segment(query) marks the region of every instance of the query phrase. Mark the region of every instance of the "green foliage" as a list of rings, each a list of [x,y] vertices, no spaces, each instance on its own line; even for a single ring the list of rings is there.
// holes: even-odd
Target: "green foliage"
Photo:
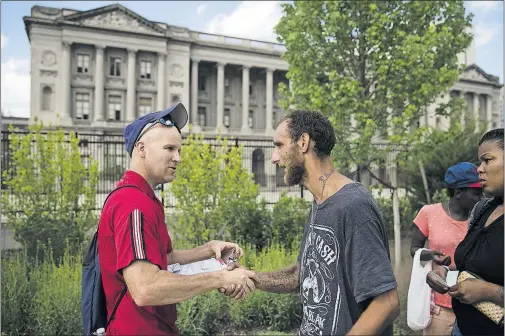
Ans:
[[[81,271],[82,257],[72,255],[67,248],[60,263],[55,264],[49,253],[43,261],[37,262],[27,257],[25,251],[17,251],[10,254],[2,251],[2,330],[8,335],[77,335],[82,333],[80,309],[81,281]],[[263,330],[275,330],[289,332],[300,325],[301,304],[297,295],[279,295],[258,291],[248,296],[245,300],[235,301],[224,296],[217,291],[213,291],[178,304],[178,319],[177,324],[183,335],[214,335],[230,329],[234,331],[252,328]],[[268,271],[289,266],[296,260],[298,251],[295,246],[291,253],[278,244],[274,244],[256,253],[256,246],[250,244],[243,246],[245,253],[243,263],[253,269],[260,271]]]
[[[75,251],[79,249],[86,232],[93,222],[93,211],[96,202],[95,198],[98,175],[97,162],[90,159],[89,167],[85,167],[81,160],[78,144],[79,140],[73,132],[68,135],[60,128],[44,132],[42,122],[29,126],[29,132],[25,134],[17,133],[10,133],[10,142],[11,166],[3,172],[3,178],[6,188],[2,193],[2,207],[8,223],[14,229],[14,238],[28,249],[28,256],[36,256],[38,241],[45,244],[49,243],[56,259],[62,256],[67,240]]]
[[[227,140],[218,139],[215,145],[204,143],[202,135],[190,135],[184,148],[181,153],[182,161],[177,170],[177,177],[172,184],[171,189],[176,199],[176,214],[177,220],[174,224],[174,228],[177,235],[198,245],[213,239],[230,238],[230,231],[245,233],[251,230],[248,226],[263,225],[264,220],[257,215],[256,208],[256,198],[258,194],[258,187],[251,178],[251,174],[242,165],[242,147],[230,146]],[[240,213],[240,223],[235,217]],[[250,223],[254,220],[260,221],[257,223]],[[247,219],[250,214],[252,219]],[[240,229],[237,225],[243,225]]]
[[[30,282],[28,278],[28,265],[26,253],[15,252],[9,255],[8,251],[2,251],[2,258],[1,269],[2,279],[1,283],[2,303],[2,323],[3,331],[5,331],[10,335],[16,335],[29,334],[30,318],[26,313],[30,311],[31,303],[31,289]]]
[[[9,255],[2,251],[2,329],[9,335],[76,335],[82,333],[80,306],[81,284],[81,270],[82,260],[80,256],[72,256],[67,249],[60,263],[56,265],[53,261],[50,253],[46,253],[45,261],[37,262],[27,256],[26,251],[17,251]]]
[[[283,192],[278,202],[274,206],[272,212],[272,237],[274,241],[283,242],[284,246],[288,248],[294,243],[299,240],[307,220],[310,204],[303,199],[298,197],[288,197],[285,192]]]
[[[400,169],[406,183],[402,187],[406,188],[412,195],[413,206],[416,208],[422,207],[427,201],[418,161],[422,162],[425,172],[432,203],[447,199],[444,180],[447,169],[451,166],[464,161],[478,164],[478,143],[482,134],[474,132],[473,128],[462,129],[458,123],[455,123],[448,131],[444,131],[431,128],[422,141],[413,146]]]
[[[367,167],[385,157],[390,148],[378,149],[372,143],[379,139],[388,140],[390,145],[409,144],[421,136],[423,129],[413,130],[426,108],[449,89],[458,78],[460,67],[456,56],[468,47],[472,37],[466,30],[470,27],[471,15],[465,16],[464,1],[384,1],[378,2],[356,1],[296,1],[292,3],[283,4],[284,14],[276,28],[280,41],[285,43],[287,50],[283,57],[289,64],[288,78],[290,82],[291,92],[282,84],[283,106],[317,110],[328,116],[334,125],[338,144],[333,151],[339,167],[358,165]],[[446,115],[457,102],[453,101],[438,108],[438,114]]]
[[[412,206],[410,198],[406,197],[403,197],[399,199],[400,201],[400,232],[406,233],[409,232],[414,220],[418,210],[417,210]],[[393,213],[392,198],[385,198],[375,198],[378,204],[382,214],[385,224],[386,224],[388,236],[390,240],[394,239],[394,220]]]

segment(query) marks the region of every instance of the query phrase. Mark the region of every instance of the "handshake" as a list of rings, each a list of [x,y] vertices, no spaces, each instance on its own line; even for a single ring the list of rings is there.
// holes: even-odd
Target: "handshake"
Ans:
[[[218,290],[225,295],[237,300],[245,298],[249,293],[253,292],[256,288],[256,284],[260,281],[258,276],[256,272],[246,269],[237,262],[232,262],[228,264],[228,267],[220,271],[222,278],[222,287]]]

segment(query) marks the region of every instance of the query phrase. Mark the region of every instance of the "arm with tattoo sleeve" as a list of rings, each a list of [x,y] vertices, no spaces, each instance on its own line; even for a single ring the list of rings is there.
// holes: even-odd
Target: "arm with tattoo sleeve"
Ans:
[[[296,293],[299,289],[299,280],[300,268],[298,263],[297,263],[287,268],[271,272],[255,272],[258,276],[259,280],[256,285],[257,288],[266,291],[274,293]]]

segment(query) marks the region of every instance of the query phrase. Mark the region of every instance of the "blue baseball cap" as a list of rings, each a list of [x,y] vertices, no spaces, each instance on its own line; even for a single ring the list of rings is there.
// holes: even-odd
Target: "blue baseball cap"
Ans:
[[[165,110],[157,112],[153,112],[145,115],[138,118],[128,125],[126,126],[124,131],[125,147],[129,155],[131,156],[134,147],[142,132],[146,126],[153,124],[161,120],[166,121],[170,121],[177,127],[179,131],[185,126],[189,118],[187,110],[182,103],[179,103]]]
[[[450,167],[446,172],[445,177],[445,182],[449,188],[455,189],[466,188],[483,188],[479,181],[479,176],[477,170],[477,166],[472,163],[468,162],[462,162]]]

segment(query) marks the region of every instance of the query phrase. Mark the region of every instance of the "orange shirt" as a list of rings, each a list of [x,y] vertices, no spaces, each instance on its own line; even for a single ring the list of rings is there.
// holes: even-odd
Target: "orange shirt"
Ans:
[[[442,252],[451,257],[451,266],[454,266],[454,253],[456,248],[466,235],[467,229],[468,221],[457,221],[451,218],[445,211],[441,203],[431,205],[427,205],[422,208],[414,220],[414,223],[427,238],[428,243],[426,248]],[[451,301],[451,297],[447,294],[440,294],[433,291],[435,304],[447,308],[452,308]],[[433,265],[434,268],[438,265]]]

